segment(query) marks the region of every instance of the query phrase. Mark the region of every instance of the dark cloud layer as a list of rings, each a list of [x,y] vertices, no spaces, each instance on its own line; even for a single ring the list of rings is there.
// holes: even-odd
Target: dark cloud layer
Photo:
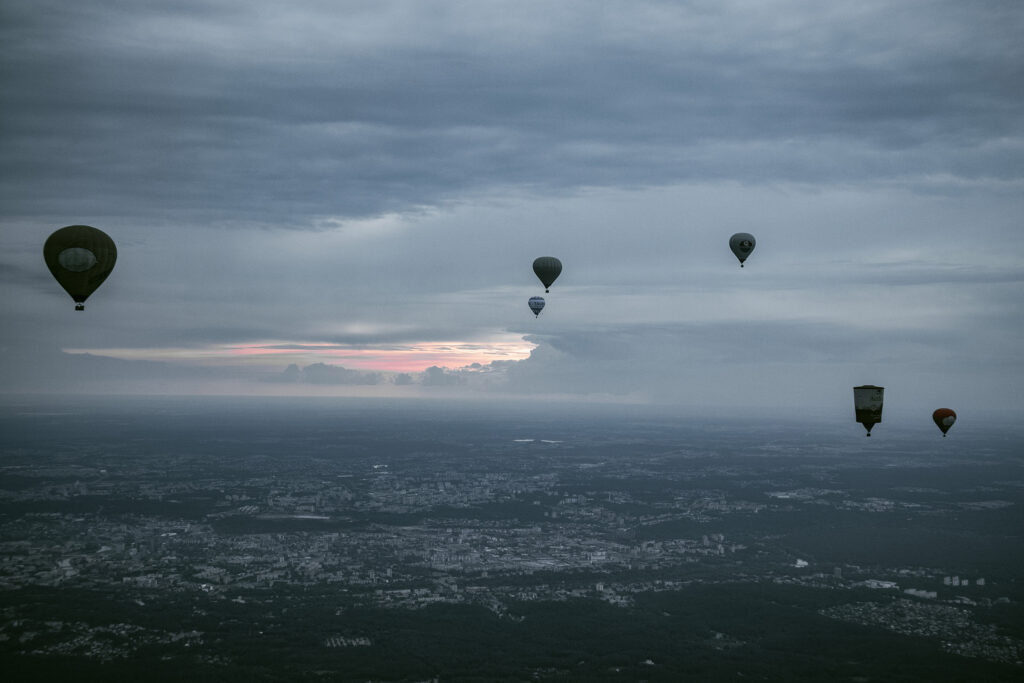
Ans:
[[[540,21],[506,23],[505,15],[440,3],[436,17],[409,3],[382,3],[378,14],[359,4],[299,3],[286,10],[227,2],[211,7],[189,3],[45,3],[6,2],[1,40],[6,63],[2,200],[12,215],[95,214],[251,221],[307,227],[314,216],[357,216],[434,204],[499,187],[519,186],[552,191],[578,187],[662,184],[695,179],[833,181],[944,175],[969,178],[1020,179],[1024,53],[1018,41],[1024,11],[1012,3],[929,2],[906,6],[872,2],[849,11],[821,9],[818,3],[781,3],[765,11],[730,3],[571,3]]]

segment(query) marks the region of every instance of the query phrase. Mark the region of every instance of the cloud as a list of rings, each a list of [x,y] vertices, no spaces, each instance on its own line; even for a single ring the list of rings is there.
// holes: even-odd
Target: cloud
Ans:
[[[475,363],[462,367],[454,368],[431,366],[418,373],[398,373],[360,372],[337,365],[316,363],[300,369],[298,365],[290,364],[282,373],[262,378],[263,382],[290,384],[304,383],[324,385],[372,385],[389,384],[399,387],[423,386],[432,388],[445,387],[482,388],[491,384],[479,380],[485,375],[497,377],[499,382],[493,388],[500,388],[505,382],[505,369],[517,361],[498,361],[488,364]]]
[[[421,373],[420,383],[425,386],[431,386],[435,387],[444,386],[453,386],[464,383],[464,380],[459,372],[453,372],[437,366],[431,366]]]
[[[0,386],[5,393],[76,393],[159,392],[171,389],[199,388],[213,383],[234,381],[244,378],[247,373],[224,367],[190,367],[161,362],[124,360],[85,353],[66,353],[46,342],[38,342],[30,347],[14,346],[0,349],[3,361],[0,365]]]
[[[825,7],[813,2],[683,4],[659,2],[563,3],[558,10],[540,1],[468,7],[463,3],[433,3],[429,12],[411,2],[389,2],[355,8],[322,3],[280,6],[264,2],[205,6],[90,2],[83,9],[21,1],[6,3],[2,43],[6,63],[5,150],[0,197],[11,213],[167,217],[309,228],[324,216],[367,216],[435,206],[511,186],[549,193],[596,186],[637,186],[712,179],[830,182],[951,176],[1020,179],[1023,51],[1016,36],[1022,13],[1017,4],[988,2],[981,11],[948,1],[896,7],[886,2],[858,3],[856,8]]]
[[[291,364],[279,375],[268,377],[264,381],[279,383],[306,383],[318,385],[379,385],[383,380],[381,373],[373,372],[362,372],[339,366],[322,363],[315,363],[300,369],[296,364]]]
[[[1011,378],[1020,366],[1013,344],[1007,340],[995,340],[969,326],[955,333],[909,327],[884,331],[858,330],[856,324],[842,325],[820,321],[782,320],[764,321],[638,326],[581,330],[555,335],[537,335],[529,338],[537,346],[527,360],[497,365],[486,390],[512,394],[568,399],[572,397],[639,401],[657,404],[715,407],[816,406],[833,405],[842,410],[848,386],[869,383],[894,386],[894,404],[925,403],[943,395],[985,409],[1013,404],[1020,392]]]

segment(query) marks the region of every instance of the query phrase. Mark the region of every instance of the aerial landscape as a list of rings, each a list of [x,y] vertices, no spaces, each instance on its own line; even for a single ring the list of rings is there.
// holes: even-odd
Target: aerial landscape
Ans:
[[[1024,655],[1024,544],[1021,539],[1024,474],[1016,433],[976,424],[956,443],[923,428],[865,443],[847,423],[704,419],[694,424],[607,409],[555,417],[522,406],[482,412],[468,404],[404,406],[400,418],[384,406],[337,400],[148,399],[130,404],[110,399],[84,409],[74,402],[6,404],[0,420],[5,436],[0,484],[0,588],[5,598],[0,647],[5,668],[29,678],[71,671],[88,680],[114,675],[229,680],[609,679],[677,680],[681,677],[868,680],[1019,679]]]
[[[1013,0],[823,3],[812,0],[338,0],[150,0],[5,0],[0,8],[0,485],[0,676],[6,681],[818,681],[1019,681],[1024,679],[1024,397],[1024,4]]]

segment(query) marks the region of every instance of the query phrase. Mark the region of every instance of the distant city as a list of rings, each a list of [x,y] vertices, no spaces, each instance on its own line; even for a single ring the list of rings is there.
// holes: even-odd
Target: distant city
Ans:
[[[154,400],[82,410],[28,403],[4,407],[0,488],[0,591],[3,596],[0,647],[3,661],[29,678],[50,672],[56,661],[87,662],[96,678],[152,659],[232,678],[299,679],[321,671],[341,679],[408,680],[467,678],[459,652],[408,651],[395,630],[411,617],[453,626],[460,618],[496,631],[520,629],[560,605],[599,612],[594,637],[542,652],[507,652],[476,668],[482,678],[633,676],[672,679],[695,665],[686,652],[707,652],[706,675],[719,675],[718,665],[756,675],[771,660],[758,654],[780,635],[753,631],[742,615],[774,603],[791,616],[793,647],[823,629],[835,629],[835,642],[817,647],[821,666],[866,635],[894,651],[913,645],[902,665],[910,677],[982,672],[992,681],[1024,676],[1024,593],[1022,589],[1024,473],[1015,442],[998,433],[982,440],[864,438],[852,429],[837,434],[833,425],[679,424],[663,419],[608,420],[606,415],[548,416],[535,411],[509,416],[425,408],[395,417],[386,408],[362,409],[318,400],[237,408]],[[601,642],[632,621],[640,631],[660,619],[681,630],[677,648],[658,639],[619,660]],[[880,662],[845,654],[844,674],[874,676]],[[418,630],[418,640],[445,642],[451,636]],[[824,671],[812,664],[793,675],[810,679]],[[288,655],[285,660],[260,659],[272,650]]]

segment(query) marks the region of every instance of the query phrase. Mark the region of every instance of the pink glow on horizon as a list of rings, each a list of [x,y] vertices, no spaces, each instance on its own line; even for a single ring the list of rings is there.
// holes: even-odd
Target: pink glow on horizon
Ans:
[[[266,342],[258,344],[196,348],[131,349],[65,349],[71,353],[87,353],[133,360],[148,360],[202,364],[207,365],[249,363],[265,366],[281,366],[293,363],[301,367],[317,363],[325,363],[362,371],[399,372],[421,372],[432,365],[454,369],[478,363],[484,365],[500,360],[521,360],[527,358],[535,345],[519,338],[514,341],[470,342],[427,342],[364,348],[349,348],[327,343]]]

